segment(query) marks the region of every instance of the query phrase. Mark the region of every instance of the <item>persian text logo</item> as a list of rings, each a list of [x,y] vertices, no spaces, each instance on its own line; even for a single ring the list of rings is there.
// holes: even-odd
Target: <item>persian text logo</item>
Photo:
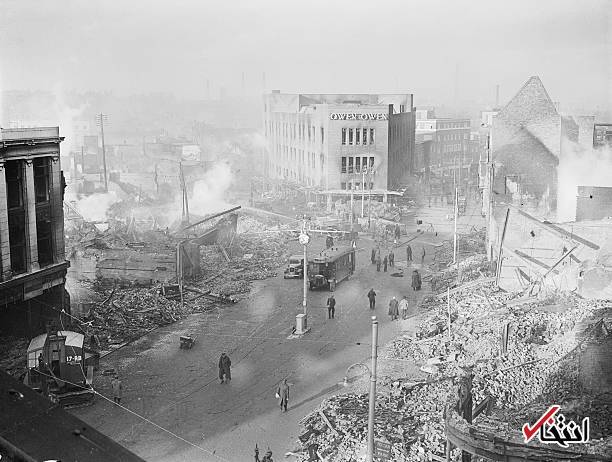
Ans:
[[[573,421],[566,419],[563,414],[557,414],[560,409],[559,405],[553,405],[531,426],[527,422],[522,429],[527,444],[530,441],[537,435],[539,441],[546,444],[555,443],[566,449],[572,443],[585,443],[589,441],[589,434],[590,430],[589,417],[584,418],[580,426]]]

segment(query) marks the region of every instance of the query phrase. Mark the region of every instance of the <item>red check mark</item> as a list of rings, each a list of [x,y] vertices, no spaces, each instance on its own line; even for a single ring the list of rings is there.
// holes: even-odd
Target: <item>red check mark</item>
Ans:
[[[547,412],[541,416],[539,420],[535,423],[533,427],[529,427],[529,425],[525,424],[522,429],[525,437],[525,443],[529,442],[534,436],[543,424],[555,414],[557,413],[561,406],[551,406]]]

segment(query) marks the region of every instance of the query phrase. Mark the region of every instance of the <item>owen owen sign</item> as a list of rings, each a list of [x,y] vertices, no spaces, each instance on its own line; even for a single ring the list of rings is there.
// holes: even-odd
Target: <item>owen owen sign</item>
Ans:
[[[377,121],[384,121],[388,120],[388,114],[384,113],[330,113],[330,120],[359,120],[368,121],[372,120]]]

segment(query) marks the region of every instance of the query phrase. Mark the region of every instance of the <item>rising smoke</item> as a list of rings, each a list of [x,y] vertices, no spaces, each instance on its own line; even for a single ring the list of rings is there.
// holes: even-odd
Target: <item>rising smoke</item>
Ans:
[[[213,163],[212,168],[205,173],[203,177],[195,182],[193,188],[193,193],[189,199],[189,206],[190,212],[201,216],[222,211],[232,207],[227,201],[226,203],[227,193],[231,186],[233,181],[232,171],[229,164],[224,162]]]
[[[576,216],[577,186],[607,186],[612,187],[612,150],[608,148],[598,149],[588,148],[566,139],[563,142],[563,149],[559,160],[558,175],[557,214],[557,221],[562,222],[574,221]]]

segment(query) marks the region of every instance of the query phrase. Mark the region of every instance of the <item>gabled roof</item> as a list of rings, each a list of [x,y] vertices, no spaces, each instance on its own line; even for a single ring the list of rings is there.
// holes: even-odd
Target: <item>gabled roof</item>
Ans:
[[[527,116],[538,118],[542,116],[558,116],[557,110],[553,102],[547,92],[542,82],[538,76],[531,76],[525,83],[517,93],[502,109],[497,115],[498,118],[513,119],[518,119],[522,120]]]

